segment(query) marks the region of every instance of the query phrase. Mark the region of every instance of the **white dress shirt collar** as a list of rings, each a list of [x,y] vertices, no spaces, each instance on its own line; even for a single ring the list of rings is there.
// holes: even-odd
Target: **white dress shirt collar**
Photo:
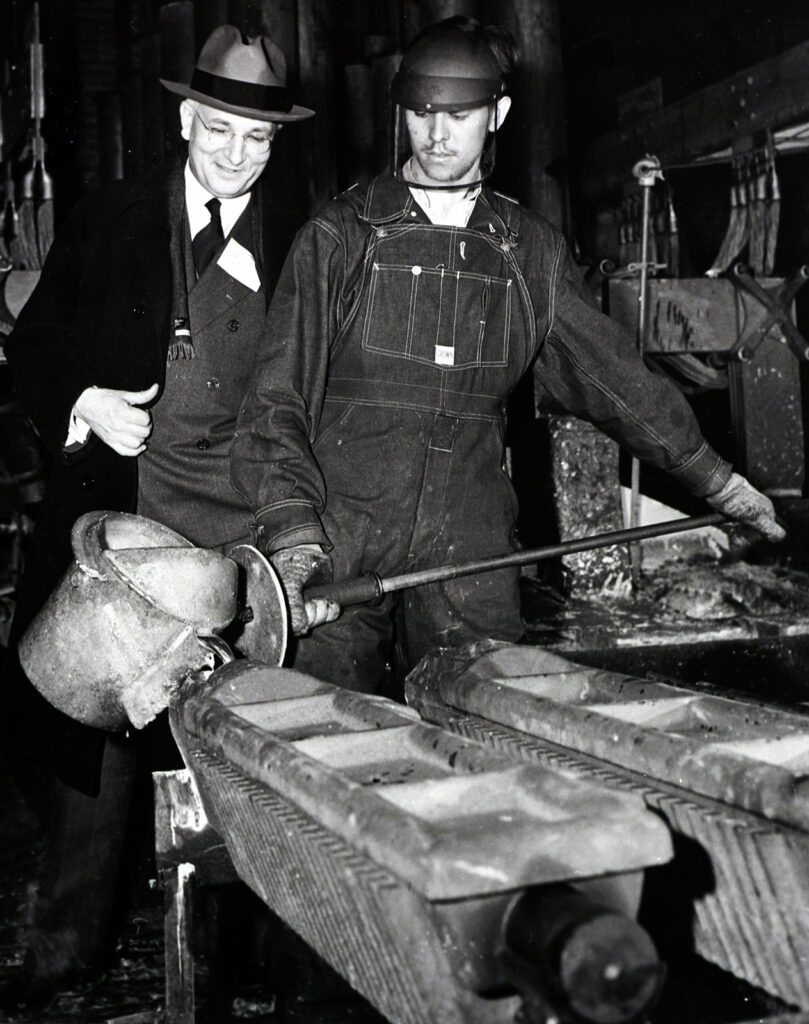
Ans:
[[[190,165],[186,162],[184,174],[186,202],[191,237],[194,238],[197,233],[210,222],[210,215],[205,205],[213,196],[198,181],[191,170]],[[223,234],[226,238],[250,201],[250,192],[238,197],[221,199],[220,215],[222,224]]]

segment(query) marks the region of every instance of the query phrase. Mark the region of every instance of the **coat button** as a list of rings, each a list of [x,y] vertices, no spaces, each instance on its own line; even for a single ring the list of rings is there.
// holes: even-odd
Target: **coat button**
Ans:
[[[197,440],[196,445],[199,450],[203,451],[207,450],[210,446],[210,441],[206,438],[201,438]]]
[[[234,332],[238,331],[239,327],[239,321],[236,319],[232,319],[227,322],[227,327],[229,331]]]
[[[220,383],[219,379],[215,377],[211,377],[211,378],[207,380],[206,385],[209,390],[218,390],[220,387]]]
[[[132,315],[136,318],[141,318],[145,316],[146,310],[145,306],[142,304],[135,304],[132,309]]]
[[[88,490],[94,488],[95,484],[95,480],[93,476],[88,474],[82,478],[81,484],[83,488],[88,489]]]

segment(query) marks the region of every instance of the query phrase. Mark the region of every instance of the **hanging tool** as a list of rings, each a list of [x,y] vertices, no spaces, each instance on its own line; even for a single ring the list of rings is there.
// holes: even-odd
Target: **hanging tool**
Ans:
[[[668,277],[679,277],[680,271],[680,254],[678,222],[673,203],[673,193],[668,180],[665,187],[666,195],[666,206],[668,226],[667,248]]]
[[[33,6],[33,41],[29,46],[29,54],[31,121],[30,141],[25,150],[25,155],[31,155],[31,167],[23,176],[19,209],[19,237],[25,269],[35,270],[41,268],[41,264],[37,233],[35,202],[36,179],[41,155],[42,140],[39,130],[39,112],[36,81],[37,68],[41,63],[41,45],[38,41],[39,35],[39,20],[38,3]]]
[[[43,263],[54,238],[53,191],[53,182],[45,167],[44,158],[45,146],[41,131],[41,125],[45,112],[44,61],[44,48],[40,40],[39,11],[38,4],[34,4],[34,41],[31,47],[31,114],[33,125],[33,165],[35,173],[35,187],[38,179],[38,203],[36,209],[36,235],[40,267]]]
[[[767,181],[767,192],[765,222],[765,251],[763,272],[766,277],[773,273],[780,217],[780,190],[775,161],[775,150],[772,140],[771,134],[768,133],[768,143],[766,151]]]
[[[18,229],[17,236],[23,269],[35,270],[40,268],[39,256],[36,233],[34,202],[34,185],[35,167],[32,162],[31,168],[23,175],[21,190],[21,199],[17,210],[18,222]],[[31,152],[31,147],[26,147],[26,153]]]
[[[719,525],[727,520],[719,513],[711,513],[702,516],[685,518],[570,540],[540,548],[515,552],[462,563],[440,566],[382,579],[373,571],[356,578],[309,588],[304,595],[305,599],[327,598],[344,606],[379,601],[387,594],[415,587],[509,567],[527,565],[551,558],[615,545],[637,543],[643,540]]]
[[[716,277],[726,270],[742,251],[749,238],[749,230],[747,196],[747,185],[744,173],[747,159],[738,155],[731,163],[730,215],[727,229],[718,253],[705,276]]]

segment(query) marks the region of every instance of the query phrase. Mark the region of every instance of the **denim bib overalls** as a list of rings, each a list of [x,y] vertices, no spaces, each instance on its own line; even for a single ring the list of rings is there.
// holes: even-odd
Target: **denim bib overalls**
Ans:
[[[504,414],[506,399],[527,368],[535,348],[532,306],[513,251],[519,244],[519,207],[502,200],[503,212],[479,198],[466,229],[430,224],[408,192],[405,207],[383,217],[375,216],[372,189],[356,215],[368,225],[365,250],[353,284],[354,300],[331,348],[324,408],[313,451],[326,481],[326,508],[322,523],[334,546],[335,578],[352,577],[370,568],[385,577],[432,566],[501,554],[513,548],[517,502],[505,467]],[[409,668],[429,649],[488,636],[515,641],[521,634],[516,570],[508,569],[400,592],[397,619],[399,647]],[[345,685],[371,689],[384,666],[390,635],[390,597],[381,606],[346,609],[338,622],[318,629],[300,644],[294,667],[340,681],[335,663],[344,665]]]

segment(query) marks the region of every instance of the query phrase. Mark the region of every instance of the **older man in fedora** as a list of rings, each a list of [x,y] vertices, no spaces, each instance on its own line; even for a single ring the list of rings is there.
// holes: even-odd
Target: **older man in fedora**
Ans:
[[[313,111],[294,104],[286,88],[284,55],[268,37],[246,39],[234,26],[220,26],[206,40],[189,84],[164,81],[163,86],[182,97],[178,114],[188,160],[153,178],[111,183],[84,198],[57,237],[38,284],[5,347],[20,399],[52,454],[54,467],[20,589],[2,689],[6,701],[5,722],[12,725],[4,744],[18,776],[35,797],[47,796],[56,809],[53,851],[26,960],[29,978],[41,990],[105,965],[114,946],[113,896],[120,867],[136,761],[133,738],[94,730],[66,718],[44,702],[23,677],[16,656],[16,641],[71,561],[70,530],[77,517],[94,508],[136,513],[161,521],[200,546],[223,547],[249,538],[249,511],[230,486],[229,458],[239,406],[261,352],[266,307],[297,225],[286,204],[259,186],[276,137],[284,125],[312,116]]]

